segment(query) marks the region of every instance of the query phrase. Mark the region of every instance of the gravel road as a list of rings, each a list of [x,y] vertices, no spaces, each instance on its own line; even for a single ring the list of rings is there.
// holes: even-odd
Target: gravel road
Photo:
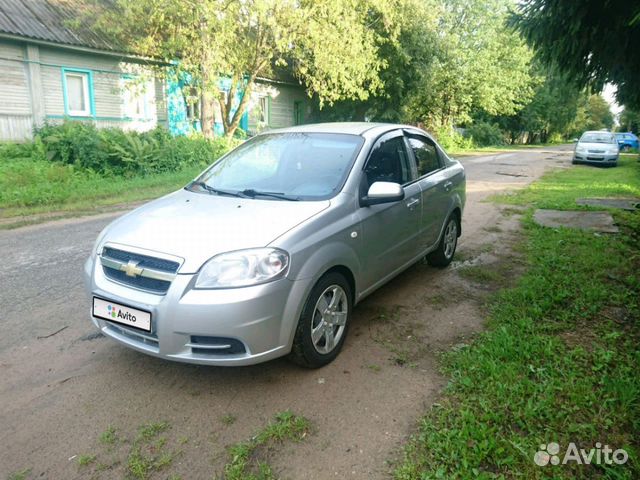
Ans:
[[[482,302],[491,287],[460,273],[468,266],[509,262],[512,242],[517,238],[518,218],[483,200],[492,193],[518,188],[538,178],[547,167],[566,168],[569,163],[568,146],[462,159],[468,174],[468,199],[458,257],[450,268],[441,271],[419,263],[358,305],[344,350],[335,362],[321,370],[303,370],[282,359],[252,367],[226,369],[174,364],[131,351],[99,335],[88,319],[89,301],[82,288],[82,265],[99,231],[118,214],[61,221],[0,232],[0,418],[0,477],[5,478],[12,472],[30,468],[30,478],[66,479],[79,478],[121,478],[125,474],[126,450],[107,451],[97,438],[111,425],[124,437],[132,438],[141,423],[167,421],[169,440],[181,445],[179,453],[157,479],[176,474],[185,479],[210,478],[220,474],[227,457],[225,446],[250,438],[278,412],[289,409],[310,419],[314,431],[301,443],[281,445],[267,455],[278,477],[296,479],[365,479],[388,478],[392,462],[421,415],[435,400],[446,381],[438,371],[437,354],[465,341],[483,328]],[[80,454],[94,454],[107,470],[77,465]]]

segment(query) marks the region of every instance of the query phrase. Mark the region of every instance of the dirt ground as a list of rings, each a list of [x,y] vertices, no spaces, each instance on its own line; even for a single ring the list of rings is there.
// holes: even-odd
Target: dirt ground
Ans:
[[[6,268],[0,275],[0,417],[0,479],[25,469],[27,479],[125,478],[127,458],[138,426],[152,422],[167,422],[166,447],[174,453],[166,467],[151,478],[218,479],[228,458],[227,446],[250,438],[279,412],[289,410],[310,420],[313,429],[300,443],[285,443],[263,453],[278,477],[293,479],[388,479],[394,462],[423,412],[435,402],[447,379],[438,370],[438,354],[470,339],[483,328],[483,305],[489,292],[512,283],[519,267],[517,251],[519,216],[516,212],[484,201],[490,194],[524,186],[542,174],[545,168],[568,166],[568,153],[554,149],[463,159],[468,175],[468,201],[463,220],[463,232],[455,262],[443,271],[424,264],[416,265],[361,303],[354,312],[352,327],[342,353],[335,362],[319,370],[304,370],[283,360],[245,368],[215,368],[169,363],[127,349],[97,334],[87,317],[88,302],[81,285],[82,264],[99,230],[113,217],[64,221],[0,232],[0,251]],[[120,437],[130,439],[113,447],[98,438],[112,425]],[[87,466],[77,464],[82,455],[97,456]]]

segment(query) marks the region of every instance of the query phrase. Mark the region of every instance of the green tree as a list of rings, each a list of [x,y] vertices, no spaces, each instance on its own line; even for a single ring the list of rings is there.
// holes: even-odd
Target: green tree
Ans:
[[[640,108],[640,77],[637,72],[640,58],[640,3],[623,0],[527,0],[519,3],[518,11],[514,13],[511,20],[538,54],[542,60],[566,73],[582,87],[590,86],[594,91],[601,91],[605,83],[609,82],[617,85],[617,102],[635,108]]]
[[[619,119],[620,126],[619,130],[625,132],[633,132],[637,134],[640,130],[640,110],[635,110],[625,107],[620,116],[620,121]]]
[[[203,132],[208,136],[213,136],[214,101],[219,105],[226,136],[233,135],[247,106],[257,79],[272,75],[275,67],[289,68],[321,104],[329,104],[343,99],[364,100],[382,87],[380,73],[386,65],[377,54],[381,46],[396,39],[395,12],[398,0],[185,0],[181,1],[159,0],[116,0],[98,20],[97,27],[113,35],[118,41],[137,53],[175,66],[174,73],[188,73],[201,98]],[[230,79],[228,92],[220,91],[220,77]],[[234,104],[238,92],[241,101]],[[168,69],[159,69],[163,74]]]
[[[598,93],[593,95],[584,95],[581,102],[578,106],[575,120],[570,129],[571,133],[576,136],[588,130],[603,130],[601,129],[611,130],[614,123],[614,118],[607,101]]]
[[[337,102],[329,108],[317,108],[313,115],[317,121],[357,121],[370,120],[390,122],[405,122],[405,109],[406,99],[416,91],[424,87],[422,74],[435,59],[439,47],[438,26],[440,7],[438,0],[402,0],[398,5],[395,13],[398,34],[396,42],[385,42],[380,46],[379,55],[386,67],[380,71],[380,78],[383,86],[365,100],[346,100]],[[384,24],[373,25],[379,35],[384,35]]]
[[[538,77],[543,81],[535,88],[535,93],[529,104],[516,114],[511,116],[502,116],[496,119],[500,126],[509,133],[511,144],[521,140],[528,143],[547,142],[553,137],[565,137],[569,135],[571,127],[576,118],[578,106],[585,99],[582,91],[578,88],[563,75],[552,69],[548,69],[538,66]]]
[[[528,103],[533,93],[534,80],[530,73],[531,52],[517,34],[505,26],[511,2],[507,0],[440,0],[439,19],[437,30],[439,42],[435,57],[420,69],[420,87],[407,101],[405,117],[408,121],[421,122],[433,129],[471,121],[471,111],[481,110],[491,115],[512,115]]]

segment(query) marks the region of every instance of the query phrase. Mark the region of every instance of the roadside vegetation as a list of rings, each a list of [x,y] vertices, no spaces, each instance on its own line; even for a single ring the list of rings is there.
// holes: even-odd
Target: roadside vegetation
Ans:
[[[611,235],[564,228],[552,229],[538,226],[531,220],[535,208],[581,209],[575,203],[576,198],[587,196],[640,196],[640,165],[634,156],[626,155],[621,158],[619,167],[606,170],[583,166],[549,173],[528,188],[512,195],[498,197],[496,201],[528,207],[523,216],[524,232],[522,247],[527,269],[514,287],[499,291],[489,301],[488,329],[471,343],[460,346],[444,356],[444,369],[450,380],[443,397],[420,421],[419,428],[404,450],[404,457],[395,470],[395,480],[443,478],[592,478],[631,479],[640,477],[638,434],[640,430],[640,376],[636,373],[640,359],[640,212],[611,211],[621,230],[619,234]],[[540,447],[551,442],[560,444],[560,461],[570,442],[588,451],[598,445],[625,449],[630,459],[623,465],[580,465],[576,464],[537,466],[532,459]]]
[[[110,425],[99,437],[99,449],[95,452],[82,454],[75,457],[78,471],[84,478],[124,478],[134,480],[145,480],[151,478],[165,478],[176,480],[183,478],[175,472],[178,468],[174,461],[189,453],[189,437],[175,438],[171,431],[173,426],[166,422],[153,422],[140,425],[133,436]],[[277,477],[269,463],[269,456],[285,442],[299,442],[305,439],[310,431],[311,426],[308,420],[289,411],[284,411],[275,415],[274,419],[247,441],[242,441],[227,447],[228,460],[222,468],[222,477],[215,475],[210,478],[223,478],[227,480],[275,480]],[[14,473],[9,478],[17,480],[27,478],[30,468]],[[228,427],[231,423],[223,418],[222,423]]]
[[[277,478],[267,460],[269,449],[285,441],[300,442],[306,437],[310,429],[310,423],[306,418],[295,415],[289,411],[279,413],[275,417],[275,422],[272,422],[248,441],[238,443],[229,447],[228,452],[231,460],[224,466],[224,479],[229,480],[273,480]]]
[[[57,210],[76,211],[90,211],[99,207],[154,198],[183,186],[203,169],[229,150],[238,141],[225,139],[207,140],[200,136],[174,137],[161,127],[146,133],[127,132],[117,129],[97,129],[91,124],[76,122],[66,122],[60,125],[48,125],[37,131],[33,141],[21,144],[13,143],[0,144],[0,217],[10,217]]]

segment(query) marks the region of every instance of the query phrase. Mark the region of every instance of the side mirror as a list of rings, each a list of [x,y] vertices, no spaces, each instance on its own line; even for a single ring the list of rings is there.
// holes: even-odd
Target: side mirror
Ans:
[[[579,140],[578,138],[573,138],[572,141],[573,143],[577,143]]]
[[[404,191],[401,185],[397,183],[380,181],[378,182],[374,182],[370,187],[366,196],[362,198],[360,202],[361,206],[368,206],[380,204],[391,203],[403,200],[405,195]]]

